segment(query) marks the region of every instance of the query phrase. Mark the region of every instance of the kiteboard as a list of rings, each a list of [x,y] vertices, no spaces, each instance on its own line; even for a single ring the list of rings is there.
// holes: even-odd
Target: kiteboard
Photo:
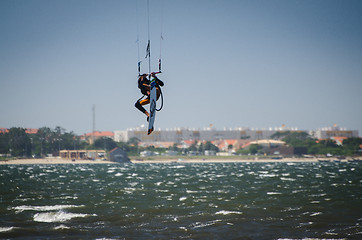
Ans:
[[[148,135],[149,135],[153,132],[154,128],[154,124],[156,113],[156,103],[157,99],[156,86],[156,80],[153,76],[150,83],[150,112],[148,130]]]

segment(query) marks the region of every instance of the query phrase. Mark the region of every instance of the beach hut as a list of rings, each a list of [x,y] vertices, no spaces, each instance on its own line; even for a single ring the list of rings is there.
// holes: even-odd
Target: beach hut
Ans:
[[[117,147],[113,149],[109,152],[109,160],[115,162],[126,163],[131,162],[127,154],[123,149]]]

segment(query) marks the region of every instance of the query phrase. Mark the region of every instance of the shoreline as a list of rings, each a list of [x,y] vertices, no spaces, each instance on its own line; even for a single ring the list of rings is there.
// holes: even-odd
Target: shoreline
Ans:
[[[0,165],[17,165],[36,164],[116,164],[116,162],[107,161],[101,160],[74,160],[70,159],[52,158],[47,158],[39,159],[41,158],[36,158],[34,159],[22,159],[2,160],[0,161]]]
[[[362,161],[362,157],[358,157],[354,158],[348,157],[344,159],[328,158],[292,158],[294,157],[276,159],[270,158],[251,158],[223,157],[219,157],[215,158],[207,156],[204,158],[196,158],[180,156],[181,157],[163,157],[141,158],[132,157],[130,162],[135,164],[150,163],[239,163],[284,163],[319,162],[339,162]],[[15,165],[38,164],[120,164],[117,162],[102,160],[76,160],[56,158],[44,158],[42,159],[23,159],[1,160],[0,165]]]
[[[195,157],[185,156],[162,156],[142,157],[144,158],[132,156],[134,157],[130,157],[132,163],[140,164],[141,163],[235,163],[239,162],[242,163],[273,163],[280,162],[278,163],[307,162],[341,162],[362,161],[362,156],[354,157],[348,157],[341,159],[330,157],[283,157],[279,158],[267,157],[257,157],[249,158],[241,156],[226,156],[222,157],[212,156],[199,156]]]
[[[348,162],[352,160],[342,159],[344,160],[332,159],[327,159],[305,158],[293,158],[271,159],[273,158],[267,159],[215,159],[209,158],[211,159],[162,159],[164,160],[156,159],[135,159],[131,160],[131,162],[136,164],[149,163],[292,163],[315,162]],[[357,159],[357,161],[361,161],[362,163],[361,159]]]

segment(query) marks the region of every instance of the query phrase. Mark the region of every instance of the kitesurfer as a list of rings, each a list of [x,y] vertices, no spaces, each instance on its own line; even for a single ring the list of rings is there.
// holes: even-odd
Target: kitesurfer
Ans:
[[[138,81],[138,87],[141,91],[141,93],[148,97],[144,98],[146,99],[141,98],[135,103],[135,107],[142,112],[147,116],[147,121],[149,118],[149,112],[142,106],[150,103],[150,81],[147,77],[147,74],[143,74],[139,76]],[[164,84],[161,80],[157,78],[156,73],[152,72],[150,75],[150,77],[154,78],[156,83],[156,90],[157,100],[159,99],[161,92],[161,91],[160,87],[165,85]]]

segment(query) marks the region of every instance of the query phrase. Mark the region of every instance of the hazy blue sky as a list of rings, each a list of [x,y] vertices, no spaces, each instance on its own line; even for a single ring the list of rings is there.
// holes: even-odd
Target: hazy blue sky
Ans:
[[[196,1],[192,0],[174,1],[150,0],[150,19],[152,66],[155,71],[160,51],[160,33],[163,32],[162,51],[163,74],[159,76],[165,83],[164,92],[164,109],[157,114],[155,127],[163,129],[179,127],[204,128],[212,124],[218,129],[239,127],[262,128],[277,127],[283,124],[305,130],[331,126],[336,123],[342,127],[362,131],[362,1],[342,0],[284,0],[250,1],[242,0]],[[0,0],[0,127],[17,127],[36,128],[47,126],[52,128],[59,126],[79,134],[92,131],[92,104],[96,105],[96,129],[103,131],[121,130],[146,124],[146,118],[133,106],[141,94],[137,86],[137,33],[140,41],[140,56],[143,61],[143,71],[148,72],[147,63],[144,59],[147,41],[147,2],[131,0],[63,0],[59,1],[37,0]]]

